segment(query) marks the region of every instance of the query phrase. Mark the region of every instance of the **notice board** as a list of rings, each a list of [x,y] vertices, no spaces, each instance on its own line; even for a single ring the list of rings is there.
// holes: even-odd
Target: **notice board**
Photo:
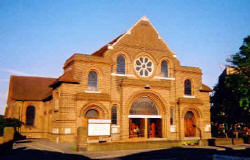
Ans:
[[[88,122],[88,136],[110,136],[110,134],[111,120],[105,119],[89,119]]]

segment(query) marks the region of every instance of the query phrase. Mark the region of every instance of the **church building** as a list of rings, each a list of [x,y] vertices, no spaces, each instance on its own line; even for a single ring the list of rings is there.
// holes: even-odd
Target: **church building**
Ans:
[[[182,66],[177,58],[175,53],[171,51],[149,20],[143,16],[138,22],[127,31],[91,54],[84,54],[76,53],[66,60],[63,67],[64,72],[60,77],[56,78],[40,77],[18,76],[10,76],[9,91],[5,113],[5,117],[15,118],[21,120],[24,124],[19,130],[21,134],[25,135],[29,138],[44,138],[59,142],[77,142],[78,128],[82,127],[86,128],[86,137],[88,143],[94,143],[102,140],[110,143],[119,141],[124,142],[131,141],[166,140],[207,139],[211,138],[210,127],[210,110],[209,93],[212,90],[202,82],[202,72],[200,68],[196,67]]]

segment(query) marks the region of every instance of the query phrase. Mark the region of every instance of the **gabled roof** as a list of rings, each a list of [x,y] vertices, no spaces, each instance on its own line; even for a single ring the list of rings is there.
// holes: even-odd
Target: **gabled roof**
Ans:
[[[211,88],[204,84],[202,84],[202,86],[200,90],[202,92],[212,92],[213,90]]]
[[[81,83],[75,79],[74,79],[73,75],[73,71],[71,70],[70,70],[66,72],[50,84],[51,85],[49,86],[54,88],[62,83],[78,83],[76,84]]]
[[[92,54],[92,55],[97,56],[103,56],[103,54],[107,51],[109,46],[113,46],[111,45],[113,44],[119,40],[119,38],[120,38],[125,34],[122,34],[120,35],[114,39],[110,42],[106,44],[98,50],[93,53]]]
[[[146,34],[144,29],[144,31],[141,31],[140,29],[139,34],[144,36],[148,34],[150,38],[151,35],[152,37],[152,33],[156,35],[157,35],[157,39],[160,41],[157,41],[158,45],[162,45],[163,44],[165,48],[164,49],[164,50],[169,52],[170,53],[175,57],[176,57],[176,54],[168,48],[168,46],[165,41],[161,38],[159,34],[155,28],[146,16],[144,16],[138,20],[126,33],[120,35],[116,38],[102,47],[98,50],[91,54],[91,55],[98,56],[103,56],[105,52],[109,49],[113,49],[114,46],[118,43],[124,39],[126,39],[127,35],[131,35],[133,30],[138,26],[143,25],[148,25],[151,29],[152,30],[147,30],[146,32],[151,32]],[[140,39],[136,41],[133,40],[136,40],[132,38],[132,42],[134,43],[143,43],[144,39]],[[157,48],[154,44],[152,41],[152,45]],[[135,44],[137,45],[139,44]],[[138,34],[138,31],[137,32]]]
[[[48,97],[52,93],[52,89],[49,86],[52,82],[56,80],[55,78],[41,77],[20,76],[19,76],[10,76],[9,93],[8,97],[9,99],[26,101],[26,100],[35,101],[42,100]]]

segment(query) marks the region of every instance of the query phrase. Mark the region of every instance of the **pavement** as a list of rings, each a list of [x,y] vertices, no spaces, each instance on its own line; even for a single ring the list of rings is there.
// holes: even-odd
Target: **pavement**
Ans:
[[[171,160],[178,159],[214,159],[216,159],[212,157],[224,156],[235,157],[237,158],[250,160],[250,144],[233,145],[215,146],[207,146],[203,147],[195,146],[187,146],[171,148],[156,149],[130,150],[108,151],[100,151],[96,152],[92,151],[86,151],[76,152],[74,144],[57,144],[57,143],[42,139],[28,139],[26,140],[18,141],[14,143],[13,150],[10,154],[0,155],[0,160],[49,160],[71,160],[78,159],[76,160],[87,159],[102,159],[121,160],[125,159],[146,160],[151,160],[173,159]]]

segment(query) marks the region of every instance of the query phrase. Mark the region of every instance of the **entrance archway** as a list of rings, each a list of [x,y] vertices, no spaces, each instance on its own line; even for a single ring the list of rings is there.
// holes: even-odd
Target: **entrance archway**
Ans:
[[[196,119],[193,113],[194,112],[189,111],[187,112],[186,113],[184,117],[184,131],[185,137],[195,137],[196,133]]]
[[[140,137],[153,138],[158,137],[162,137],[162,123],[161,116],[159,113],[158,108],[155,102],[149,98],[145,97],[142,97],[133,102],[133,103],[130,109],[129,114],[129,137],[131,138]]]
[[[85,127],[89,126],[88,125],[88,120],[91,119],[100,119],[104,118],[104,117],[106,114],[104,109],[98,105],[94,104],[89,104],[85,106],[80,110],[80,113],[79,118],[80,116],[83,122],[82,125]]]

